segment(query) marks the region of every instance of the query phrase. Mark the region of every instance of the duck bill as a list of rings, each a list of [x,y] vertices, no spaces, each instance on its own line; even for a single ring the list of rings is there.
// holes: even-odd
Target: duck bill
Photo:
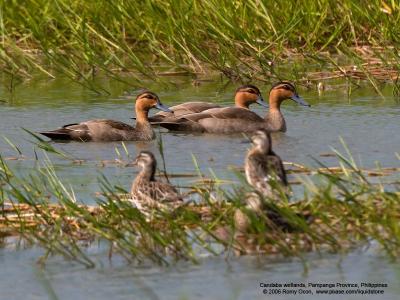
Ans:
[[[256,101],[256,103],[264,107],[269,108],[268,104],[267,104],[261,96],[260,95]]]
[[[246,140],[244,139],[240,141],[240,144],[250,144],[253,142],[249,139]]]
[[[159,102],[159,104],[158,102],[155,106],[155,108],[165,112],[168,112],[173,113],[173,111],[166,106]]]
[[[303,106],[309,107],[312,106],[303,99],[303,98],[298,95],[295,95],[291,97],[292,100],[299,104]]]
[[[138,164],[138,158],[135,159],[135,160],[127,164],[126,166],[131,167],[137,166]]]

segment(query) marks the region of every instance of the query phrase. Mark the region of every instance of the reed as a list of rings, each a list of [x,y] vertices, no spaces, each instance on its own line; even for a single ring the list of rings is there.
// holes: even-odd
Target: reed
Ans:
[[[195,77],[217,71],[232,80],[248,81],[253,80],[269,81],[284,78],[304,83],[318,81],[328,77],[343,77],[353,82],[357,79],[364,79],[378,89],[377,81],[388,81],[398,84],[399,47],[399,33],[400,7],[396,1],[370,1],[346,0],[339,3],[333,0],[276,2],[252,0],[243,2],[237,1],[194,0],[150,1],[97,1],[59,0],[55,1],[29,0],[3,2],[0,6],[0,64],[10,80],[10,90],[22,79],[30,78],[39,72],[51,78],[60,73],[100,93],[108,92],[90,80],[100,72],[125,82],[123,74],[129,72],[132,79],[127,85],[139,86],[145,78],[164,81],[163,75],[178,74],[191,74]],[[326,73],[317,75],[322,69]]]

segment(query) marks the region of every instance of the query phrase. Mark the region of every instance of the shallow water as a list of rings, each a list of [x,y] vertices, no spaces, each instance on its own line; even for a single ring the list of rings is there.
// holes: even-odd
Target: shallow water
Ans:
[[[0,299],[109,299],[123,299],[135,295],[140,298],[159,299],[205,299],[209,298],[234,299],[266,299],[259,287],[259,282],[306,281],[318,280],[323,282],[382,281],[390,284],[384,299],[398,299],[400,278],[398,266],[381,257],[376,252],[354,253],[345,258],[338,268],[339,256],[312,257],[308,276],[303,275],[304,269],[300,262],[287,259],[274,260],[270,258],[262,260],[251,257],[236,259],[227,264],[223,258],[205,258],[198,267],[183,263],[171,268],[145,267],[139,268],[116,262],[117,266],[106,264],[93,270],[87,270],[62,260],[51,261],[44,270],[35,264],[40,251],[35,249],[16,251],[0,249]],[[288,128],[287,133],[273,134],[274,148],[283,160],[310,165],[316,164],[313,157],[330,166],[338,165],[336,158],[319,156],[324,153],[331,152],[331,147],[343,150],[339,138],[343,138],[359,165],[366,168],[375,167],[377,161],[383,166],[400,166],[395,154],[400,152],[400,105],[392,95],[392,89],[388,85],[383,91],[384,99],[368,88],[354,90],[349,98],[344,86],[334,82],[333,88],[320,95],[314,90],[299,89],[299,93],[311,104],[311,108],[302,107],[288,101],[282,105]],[[9,138],[23,153],[27,159],[20,161],[7,161],[18,173],[27,174],[35,165],[32,138],[20,128],[26,128],[35,131],[54,129],[62,125],[94,118],[108,118],[129,122],[133,114],[133,100],[125,92],[127,87],[120,83],[101,78],[97,82],[111,92],[109,96],[99,96],[91,91],[62,78],[54,80],[34,80],[17,86],[14,93],[10,94],[4,85],[0,91],[0,134]],[[211,176],[211,169],[219,178],[236,179],[227,166],[241,166],[248,145],[240,135],[227,136],[162,133],[168,173],[194,173],[193,155],[197,160],[202,171]],[[72,143],[53,144],[58,148],[86,162],[79,166],[56,156],[50,156],[59,177],[74,188],[77,198],[87,203],[92,202],[94,192],[99,191],[98,177],[103,173],[113,182],[128,188],[136,170],[112,165],[102,166],[101,161],[116,159],[115,147],[124,152],[120,143]],[[148,86],[158,93],[164,104],[173,105],[183,101],[207,101],[230,105],[236,86],[218,81],[204,82],[199,86],[193,86],[189,78],[176,78],[177,88],[165,89],[153,84]],[[138,151],[145,149],[158,153],[157,141],[147,143],[137,142],[126,143],[132,159]],[[0,138],[0,153],[5,157],[16,156],[16,151]],[[172,182],[182,185],[194,179],[190,178],[174,178]],[[252,107],[258,114],[265,114],[265,109],[259,107]],[[260,86],[266,99],[267,86]],[[18,282],[19,288],[9,288]],[[305,295],[295,299],[306,299]],[[362,299],[349,297],[345,299]]]
[[[203,257],[198,265],[182,262],[170,267],[144,266],[132,266],[116,259],[111,262],[98,260],[96,269],[89,269],[58,259],[53,259],[44,267],[37,264],[37,258],[42,252],[38,250],[32,249],[23,251],[4,250],[0,251],[0,299],[152,299],[296,299],[344,299],[348,300],[363,299],[397,300],[400,292],[400,266],[389,261],[373,251],[352,253],[344,257],[336,255],[325,255],[321,257],[314,254],[308,256],[308,271],[298,259],[266,258],[248,257],[232,258],[228,261],[218,257]],[[384,283],[388,285],[381,296],[356,296],[352,295],[340,296],[331,295],[324,297],[316,295],[313,288],[314,296],[304,295],[264,295],[259,283],[333,283],[360,283]]]

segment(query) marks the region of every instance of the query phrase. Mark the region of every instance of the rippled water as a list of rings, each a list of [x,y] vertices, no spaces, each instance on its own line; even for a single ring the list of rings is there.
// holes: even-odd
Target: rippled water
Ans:
[[[336,256],[312,257],[309,274],[305,276],[303,266],[300,262],[287,259],[281,259],[245,257],[227,262],[222,258],[204,258],[199,266],[182,263],[170,268],[160,268],[152,266],[132,267],[121,262],[105,263],[94,270],[87,270],[62,260],[52,260],[44,270],[35,264],[40,250],[33,249],[16,251],[0,248],[0,299],[124,299],[134,297],[156,299],[266,299],[259,287],[260,281],[321,281],[326,282],[345,281],[384,281],[390,284],[384,299],[398,299],[400,280],[398,266],[388,261],[372,251],[350,254],[339,264],[340,258]],[[400,153],[400,105],[392,95],[392,89],[388,85],[383,91],[384,99],[368,88],[355,89],[349,98],[344,86],[334,82],[332,88],[319,95],[313,90],[300,89],[300,94],[311,104],[311,108],[302,107],[288,101],[283,104],[283,112],[287,122],[288,131],[284,134],[278,133],[273,136],[275,150],[284,160],[311,165],[315,164],[313,157],[330,166],[337,165],[337,159],[320,155],[331,151],[331,147],[343,150],[338,137],[343,138],[359,165],[366,167],[374,167],[378,161],[383,166],[400,166],[395,153]],[[28,159],[21,161],[7,161],[19,173],[28,173],[35,165],[32,138],[20,128],[25,128],[35,131],[54,129],[65,124],[96,118],[107,118],[130,122],[133,115],[133,100],[125,94],[127,88],[120,83],[103,78],[98,82],[111,92],[110,96],[101,96],[61,78],[51,81],[38,79],[17,86],[12,95],[4,87],[0,91],[0,134],[7,137],[16,144]],[[202,171],[209,175],[211,168],[220,178],[235,178],[227,166],[241,166],[248,144],[242,143],[244,138],[240,135],[224,136],[162,133],[168,172],[176,173],[194,173],[193,155],[197,158]],[[99,191],[98,176],[103,173],[114,182],[128,188],[134,175],[135,169],[112,166],[101,167],[101,161],[116,159],[115,146],[123,152],[120,143],[80,143],[73,142],[54,145],[79,159],[87,160],[80,166],[54,156],[51,157],[59,177],[74,187],[77,197],[83,201],[90,203],[94,192]],[[148,86],[158,93],[163,103],[171,105],[186,101],[207,101],[230,105],[233,101],[233,92],[237,86],[216,81],[206,82],[194,87],[188,78],[176,78],[177,88],[165,89],[153,84]],[[139,142],[125,143],[132,157],[140,150],[148,149],[157,153],[158,146],[156,141],[147,143]],[[0,137],[0,153],[5,157],[15,156],[15,151]],[[175,184],[185,184],[190,178],[174,178]],[[258,107],[251,108],[259,114],[265,114],[265,109]],[[268,86],[260,86],[266,99]],[[297,295],[296,300],[309,298]],[[362,299],[350,297],[345,299]]]

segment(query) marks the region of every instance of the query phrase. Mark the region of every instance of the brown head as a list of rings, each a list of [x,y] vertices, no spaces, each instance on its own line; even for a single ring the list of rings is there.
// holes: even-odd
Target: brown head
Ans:
[[[158,96],[154,93],[150,91],[146,90],[142,92],[136,97],[135,109],[138,122],[139,121],[144,118],[147,119],[147,115],[150,109],[154,108],[163,111],[168,112],[172,112],[168,107],[162,104]]]
[[[297,103],[304,106],[310,106],[303,98],[299,96],[294,85],[292,83],[285,81],[280,81],[282,82],[275,83],[271,88],[269,96],[269,103],[271,108],[274,109],[279,109],[280,106],[283,101],[287,99],[291,99]]]
[[[264,100],[259,89],[256,86],[248,84],[250,85],[244,85],[238,88],[235,93],[235,106],[248,109],[251,104],[256,103],[263,106],[268,107],[268,105]]]
[[[255,146],[253,147],[263,153],[268,154],[272,153],[272,144],[271,135],[265,130],[258,130],[252,135],[251,139],[252,143]]]
[[[152,152],[146,151],[141,151],[134,161],[132,165],[138,165],[141,169],[140,176],[141,174],[142,178],[146,179],[150,181],[155,181],[155,174],[157,163],[155,157]]]

